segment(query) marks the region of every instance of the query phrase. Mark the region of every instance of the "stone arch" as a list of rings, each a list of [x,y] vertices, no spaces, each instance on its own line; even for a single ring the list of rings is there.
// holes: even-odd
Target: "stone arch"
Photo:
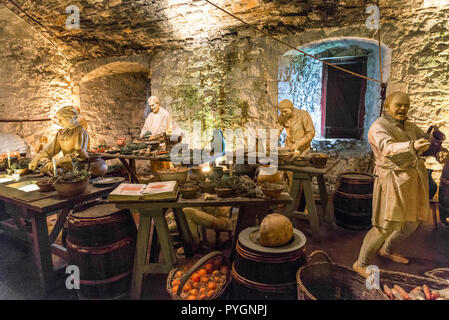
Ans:
[[[322,139],[321,132],[321,95],[322,63],[307,57],[294,50],[289,50],[283,54],[280,58],[279,70],[280,80],[278,87],[278,98],[280,102],[283,99],[291,99],[295,104],[295,106],[307,110],[313,118],[317,133],[316,140]],[[357,37],[331,37],[307,43],[298,47],[301,50],[318,57],[341,56],[349,52],[354,55],[367,55],[367,66],[368,64],[367,76],[374,79],[380,80],[380,70],[378,42],[372,39]],[[362,140],[366,141],[368,128],[379,115],[381,105],[380,96],[380,84],[371,81],[367,81],[367,88],[365,98],[365,107],[364,134]],[[390,76],[391,62],[391,49],[384,44],[381,45],[382,59],[383,81],[387,83]],[[304,63],[304,70],[303,74],[299,74],[300,70],[294,68],[295,59]]]
[[[81,116],[87,120],[89,133],[93,147],[106,142],[109,146],[117,136],[130,138],[140,133],[139,128],[143,125],[145,104],[150,90],[150,65],[148,56],[134,56],[130,57],[118,57],[89,61],[75,68],[76,79],[72,94],[73,104],[81,109]]]

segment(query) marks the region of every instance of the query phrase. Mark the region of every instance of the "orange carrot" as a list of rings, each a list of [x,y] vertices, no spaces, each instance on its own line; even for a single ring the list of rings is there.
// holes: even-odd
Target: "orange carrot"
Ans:
[[[391,299],[389,300],[394,300],[394,298],[393,293],[392,293],[390,288],[386,285],[382,286],[384,287],[384,291],[386,295]]]
[[[423,291],[425,295],[426,299],[427,300],[431,300],[431,295],[429,285],[428,287],[425,283],[423,286]]]
[[[398,285],[394,285],[394,287],[399,293],[404,300],[409,300],[410,298],[406,291],[401,287]]]

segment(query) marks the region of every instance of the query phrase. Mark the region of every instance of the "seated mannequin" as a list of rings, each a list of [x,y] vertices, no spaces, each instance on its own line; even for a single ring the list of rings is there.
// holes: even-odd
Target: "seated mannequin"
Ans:
[[[63,157],[56,161],[56,165],[66,171],[73,170],[73,160],[77,158],[81,160],[84,160],[89,158],[87,151],[89,140],[88,133],[77,121],[78,115],[77,111],[71,106],[66,106],[59,109],[56,113],[56,123],[64,128],[59,130],[53,140],[36,155],[29,164],[29,169],[34,171],[41,159],[45,158],[46,162],[42,170],[43,172],[52,173],[53,171],[53,164],[51,159],[62,151]]]
[[[229,214],[232,207],[227,207],[206,207],[198,208],[188,207],[183,209],[192,236],[194,247],[198,248],[200,245],[200,231],[199,226],[206,228],[218,230],[228,230],[232,228],[232,223]],[[182,247],[178,249],[178,254],[185,254]]]

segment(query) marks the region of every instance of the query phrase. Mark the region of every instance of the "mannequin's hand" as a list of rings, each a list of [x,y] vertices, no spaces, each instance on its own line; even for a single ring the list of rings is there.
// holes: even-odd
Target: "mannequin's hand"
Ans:
[[[428,150],[430,146],[430,142],[426,139],[424,138],[418,139],[420,140],[415,141],[414,146],[415,149],[420,152],[424,152]]]
[[[438,161],[443,164],[445,163],[449,163],[449,151],[440,151],[437,156]]]
[[[36,168],[38,164],[39,160],[37,159],[33,159],[28,165],[29,170],[30,170],[34,171]]]

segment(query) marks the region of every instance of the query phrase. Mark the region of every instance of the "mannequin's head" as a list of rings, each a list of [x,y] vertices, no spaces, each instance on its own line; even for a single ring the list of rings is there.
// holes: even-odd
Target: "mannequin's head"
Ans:
[[[410,100],[408,94],[401,92],[394,92],[387,97],[385,101],[385,110],[390,116],[396,120],[401,121],[406,120],[407,116],[410,106]]]
[[[283,116],[287,118],[290,118],[294,109],[293,103],[289,100],[287,99],[283,99],[279,104],[279,109]]]
[[[153,113],[158,113],[160,109],[160,99],[156,96],[150,96],[148,100],[148,104],[150,107]]]
[[[77,117],[78,119],[78,113],[74,107],[70,105],[61,108],[57,111],[55,117],[56,123],[65,128],[73,128],[77,126],[78,124]]]

